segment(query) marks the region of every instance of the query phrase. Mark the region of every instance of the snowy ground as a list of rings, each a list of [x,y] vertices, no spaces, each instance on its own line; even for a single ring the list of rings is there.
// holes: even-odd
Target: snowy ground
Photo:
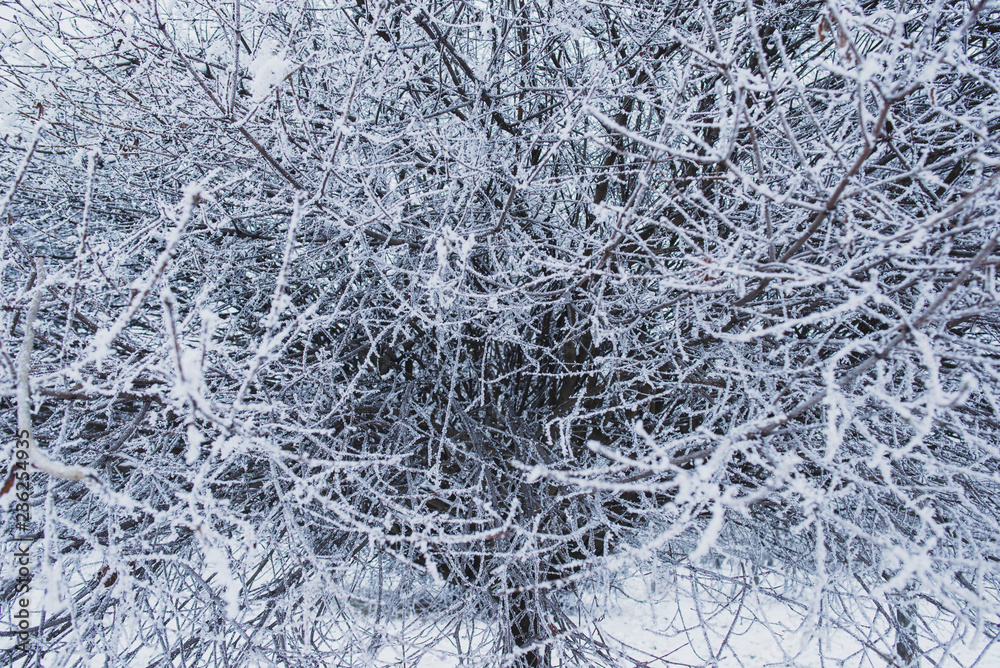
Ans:
[[[773,587],[745,588],[732,581],[714,582],[703,574],[694,579],[689,572],[677,572],[670,578],[636,577],[604,596],[579,602],[599,622],[579,625],[577,630],[597,640],[605,660],[601,664],[626,667],[709,666],[716,668],[880,668],[893,665],[895,635],[881,612],[874,606],[852,601],[853,609],[845,605],[844,613],[853,615],[851,630],[815,629],[815,607],[809,605],[812,591],[780,591]],[[948,618],[932,616],[932,610],[921,610],[920,647],[924,655],[919,665],[925,668],[997,668],[1000,664],[1000,642],[972,627],[957,627]],[[485,629],[468,637],[468,629],[459,629],[454,638],[432,647],[386,642],[372,664],[379,666],[425,666],[440,667],[485,665],[496,657],[469,657],[462,650],[485,641]],[[554,644],[552,662],[561,667],[590,665]]]
[[[750,579],[736,566],[693,574],[685,569],[640,573],[604,585],[600,594],[563,594],[565,617],[563,635],[551,645],[553,664],[561,668],[593,665],[630,667],[709,666],[716,668],[880,668],[893,665],[895,635],[884,614],[868,599],[860,597],[840,602],[838,610],[827,598],[824,610],[813,604],[814,591],[791,588],[778,577]],[[484,623],[454,622],[464,602],[458,597],[436,613],[440,624],[429,616],[388,617],[382,624],[375,624],[369,610],[358,609],[355,641],[366,638],[344,654],[351,666],[447,668],[496,665],[492,628]],[[961,627],[928,605],[918,623],[923,668],[997,668],[1000,664],[1000,643],[972,627]],[[86,656],[72,652],[46,655],[40,665],[100,668],[118,664],[105,654]],[[147,666],[159,659],[161,648],[151,647],[139,652],[128,665]],[[136,630],[118,626],[121,647],[135,648]],[[45,604],[56,609],[59,599],[50,592]],[[240,609],[239,614],[244,620],[260,612]],[[377,628],[381,642],[369,640]],[[824,627],[817,631],[816,618],[824,620]],[[108,624],[122,624],[109,615]],[[368,645],[368,653],[356,649]]]

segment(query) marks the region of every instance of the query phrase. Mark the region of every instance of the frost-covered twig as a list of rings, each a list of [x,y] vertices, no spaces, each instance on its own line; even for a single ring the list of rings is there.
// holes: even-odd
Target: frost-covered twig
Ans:
[[[36,283],[33,296],[23,325],[24,331],[22,342],[17,358],[17,421],[19,433],[27,433],[29,445],[28,450],[30,462],[35,468],[56,478],[78,481],[90,478],[96,479],[92,471],[82,467],[62,464],[51,460],[38,444],[31,421],[32,405],[30,383],[30,361],[34,346],[35,330],[45,279],[44,265],[40,259],[35,260]]]

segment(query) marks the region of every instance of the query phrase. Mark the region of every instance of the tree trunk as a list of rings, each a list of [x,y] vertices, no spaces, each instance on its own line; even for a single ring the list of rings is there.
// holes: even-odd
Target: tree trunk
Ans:
[[[517,668],[548,668],[551,664],[548,649],[539,646],[545,636],[543,619],[538,605],[537,594],[530,592],[511,594],[509,601],[508,616],[510,639],[516,657],[511,665]]]

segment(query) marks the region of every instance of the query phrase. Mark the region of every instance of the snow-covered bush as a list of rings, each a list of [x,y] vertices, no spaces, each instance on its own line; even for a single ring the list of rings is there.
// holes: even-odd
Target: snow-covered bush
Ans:
[[[1000,256],[1000,30],[985,2],[758,0],[596,2],[452,1],[43,0],[6,6],[0,15],[0,159],[5,177],[0,213],[0,388],[9,456],[17,429],[32,432],[35,598],[31,649],[52,665],[327,666],[468,664],[506,666],[669,665],[672,655],[640,658],[601,630],[609,591],[636,592],[643,571],[660,593],[691,583],[676,607],[695,606],[698,623],[661,620],[688,644],[705,633],[705,665],[752,665],[732,635],[747,620],[766,626],[761,600],[774,599],[795,609],[799,650],[785,664],[839,656],[829,637],[851,638],[848,666],[898,665],[948,658],[965,633],[978,632],[995,658],[1000,561],[1000,304],[995,275]]]

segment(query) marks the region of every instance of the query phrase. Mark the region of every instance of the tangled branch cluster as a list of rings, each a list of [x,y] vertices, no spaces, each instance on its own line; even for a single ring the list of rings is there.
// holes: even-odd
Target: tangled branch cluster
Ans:
[[[995,282],[1000,234],[1000,8],[986,2],[903,0],[594,0],[307,0],[285,3],[244,0],[38,0],[4,8],[0,49],[0,162],[6,175],[0,217],[0,394],[9,434],[30,427],[34,468],[49,476],[36,495],[36,555],[47,591],[31,649],[76,666],[103,654],[108,665],[339,666],[443,661],[448,651],[473,666],[615,665],[632,651],[600,634],[597,593],[622,580],[637,563],[676,588],[690,575],[696,603],[753,620],[748,592],[798,606],[807,638],[844,632],[859,645],[848,665],[905,665],[949,654],[956,634],[973,627],[995,641],[1000,567],[1000,295]],[[742,661],[729,642],[733,626],[702,661]]]

